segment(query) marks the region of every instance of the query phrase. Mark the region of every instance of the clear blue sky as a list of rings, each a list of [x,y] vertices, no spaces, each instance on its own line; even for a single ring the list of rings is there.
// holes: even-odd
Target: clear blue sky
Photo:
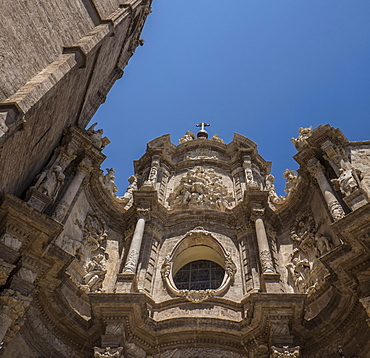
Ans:
[[[296,151],[290,139],[298,136],[298,128],[326,124],[339,127],[349,140],[370,140],[370,0],[231,0],[227,1],[207,0],[153,0],[153,12],[148,18],[142,35],[146,45],[138,48],[125,70],[124,76],[115,85],[93,119],[111,140],[104,152],[108,157],[101,168],[113,167],[116,171],[116,183],[122,195],[128,184],[127,179],[133,172],[133,160],[141,157],[145,151],[147,141],[169,132],[174,145],[189,129],[196,133],[195,124],[204,121],[212,124],[208,129],[210,136],[216,133],[228,143],[232,140],[234,131],[244,135],[257,142],[259,152],[265,159],[273,162],[272,171],[279,194],[283,194],[285,180],[281,177],[285,168],[297,169],[297,164],[292,158]]]

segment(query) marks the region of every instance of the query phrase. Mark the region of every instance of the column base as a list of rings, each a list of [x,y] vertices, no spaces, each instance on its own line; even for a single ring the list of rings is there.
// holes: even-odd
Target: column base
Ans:
[[[129,272],[125,272],[117,275],[116,287],[115,292],[118,293],[126,293],[137,292],[138,290],[137,283],[136,274]]]

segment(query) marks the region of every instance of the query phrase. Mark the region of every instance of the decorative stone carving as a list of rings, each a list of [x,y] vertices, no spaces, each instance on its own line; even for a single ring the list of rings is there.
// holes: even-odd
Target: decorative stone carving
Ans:
[[[149,174],[148,179],[145,181],[143,186],[155,187],[157,181],[158,171],[160,164],[159,159],[160,161],[160,155],[153,155],[151,166]]]
[[[315,237],[315,241],[317,252],[317,256],[320,257],[327,253],[331,250],[332,246],[331,242],[329,237],[325,236],[322,234],[316,234]]]
[[[262,272],[264,273],[268,273],[275,272],[271,254],[269,250],[264,250],[260,252],[260,257]]]
[[[5,284],[8,277],[10,273],[16,266],[7,262],[1,258],[0,259],[0,284],[1,286]]]
[[[4,233],[4,234],[0,236],[0,242],[6,246],[12,249],[12,250],[19,251],[20,248],[22,244],[22,241],[15,237],[7,233]]]
[[[129,183],[130,183],[126,190],[125,194],[123,196],[119,197],[117,197],[118,200],[122,202],[126,205],[132,203],[133,197],[133,191],[137,190],[138,189],[137,184],[137,177],[134,175],[133,175],[128,178]]]
[[[180,144],[182,144],[193,140],[197,137],[189,130],[188,130],[185,135],[181,138],[179,140]]]
[[[200,160],[204,159],[211,160],[217,160],[219,159],[218,154],[218,152],[205,148],[198,148],[198,149],[191,151],[187,152],[187,154],[185,157],[185,159],[190,160]]]
[[[305,293],[306,291],[306,285],[309,279],[310,270],[310,266],[308,260],[306,259],[300,260],[302,259],[294,258],[291,263],[290,263],[286,266],[293,279],[296,290],[299,293]]]
[[[223,256],[224,262],[225,275],[220,287],[216,289],[196,290],[179,290],[175,285],[172,278],[173,256],[176,252],[176,248],[173,253],[166,256],[162,265],[161,272],[162,278],[167,288],[174,294],[185,298],[194,303],[199,303],[211,297],[216,296],[224,292],[231,284],[236,272],[236,266],[232,259],[231,253],[226,251],[219,252],[220,255]],[[195,229],[188,232],[185,236],[184,240],[197,235],[201,239],[202,236],[210,236],[213,240],[214,238],[212,234],[201,227],[196,227]]]
[[[55,164],[53,167],[43,172],[40,176],[35,186],[35,189],[52,199],[56,197],[64,181],[65,176],[61,167]]]
[[[223,211],[227,208],[231,208],[234,200],[222,183],[222,177],[215,172],[213,168],[206,168],[198,166],[188,170],[187,174],[182,177],[180,183],[173,193],[170,195],[169,200],[173,207],[198,208],[210,209]]]
[[[307,252],[312,249],[316,241],[315,239],[316,229],[316,225],[313,216],[309,214],[302,216],[296,220],[294,227],[291,230],[291,238],[293,242],[294,246],[294,252],[300,250],[303,252]]]
[[[108,138],[106,137],[103,138],[102,136],[104,132],[103,129],[101,129],[95,130],[95,128],[98,123],[97,122],[93,124],[87,129],[87,133],[90,137],[92,141],[92,144],[99,149],[104,149],[106,145],[110,142]]]
[[[224,140],[221,139],[218,134],[214,134],[212,138],[210,139],[216,141],[220,143],[224,143]]]
[[[291,348],[293,347],[283,346],[282,348],[278,348],[278,347],[273,346],[271,347],[272,351],[271,358],[296,358],[300,357],[300,347],[298,346]]]
[[[272,174],[268,174],[266,177],[265,184],[266,191],[267,189],[269,193],[269,201],[274,204],[278,204],[283,202],[284,198],[276,193],[276,191],[274,183],[275,179],[273,175]]]
[[[262,189],[261,184],[260,172],[258,167],[256,165],[252,164],[251,158],[248,154],[244,156],[243,166],[245,174],[245,181],[247,188],[254,189]]]
[[[208,289],[206,290],[179,290],[179,295],[184,297],[190,301],[194,303],[198,303],[202,302],[207,299],[214,296],[216,292],[215,290]]]
[[[123,358],[123,347],[114,348],[106,347],[107,348],[102,348],[94,347],[94,358],[108,358],[106,357],[113,358]]]
[[[342,194],[347,195],[349,195],[356,190],[359,189],[359,183],[355,178],[354,174],[352,170],[346,170],[342,168],[340,168],[338,172],[339,174],[339,178],[337,179],[332,179],[331,181],[334,185],[336,190],[340,190]]]
[[[300,181],[300,179],[296,173],[295,170],[292,170],[286,169],[284,173],[283,174],[283,178],[287,179],[286,180],[286,185],[284,190],[288,195],[296,191],[298,185]]]
[[[105,263],[105,255],[101,253],[96,254],[98,255],[93,256],[91,260],[85,265],[85,268],[88,273],[84,276],[82,280],[82,284],[91,292],[101,291],[103,281],[105,277],[107,271]]]
[[[300,127],[298,131],[299,131],[299,135],[298,138],[291,138],[292,143],[294,144],[297,150],[299,150],[308,145],[307,141],[307,137],[308,138],[311,136],[312,126],[311,126],[307,128]]]
[[[113,168],[107,168],[107,174],[104,175],[104,177],[100,179],[102,183],[104,188],[112,195],[116,195],[115,194],[118,190],[118,189],[114,182],[115,178],[114,174],[115,172]]]
[[[82,229],[83,234],[83,238],[87,248],[92,252],[100,250],[101,252],[105,252],[106,242],[108,235],[105,229],[105,224],[103,220],[93,214],[88,214],[85,220],[84,225]]]

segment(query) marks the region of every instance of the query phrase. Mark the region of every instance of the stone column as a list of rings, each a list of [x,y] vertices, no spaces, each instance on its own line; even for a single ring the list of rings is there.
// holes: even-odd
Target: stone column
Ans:
[[[140,216],[137,222],[134,233],[129,250],[124,268],[122,273],[129,273],[136,274],[136,271],[140,252],[145,226],[146,217],[148,213],[149,209],[137,209]]]
[[[272,257],[269,246],[266,232],[264,223],[262,218],[264,213],[264,209],[263,208],[259,209],[254,209],[253,211],[255,223],[256,232],[258,247],[259,254],[262,270],[262,274],[275,274],[275,272]]]
[[[329,183],[324,174],[322,165],[316,158],[312,158],[308,163],[308,169],[311,174],[315,177],[331,214],[332,218],[336,221],[344,217],[345,214],[341,205],[337,199],[332,188]]]
[[[88,158],[84,158],[78,166],[76,174],[65,193],[62,199],[59,203],[52,216],[56,221],[62,222],[79,189],[85,177],[92,169],[92,163]]]

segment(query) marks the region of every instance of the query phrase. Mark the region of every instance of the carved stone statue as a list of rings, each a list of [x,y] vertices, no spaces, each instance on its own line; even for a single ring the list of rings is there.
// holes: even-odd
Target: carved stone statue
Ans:
[[[220,138],[218,134],[214,134],[212,138],[210,139],[221,143],[224,143],[224,140]]]
[[[307,128],[300,127],[298,131],[299,131],[299,135],[298,138],[291,138],[292,143],[294,144],[297,150],[298,150],[307,145],[307,138],[309,138],[311,136],[312,126],[311,126]]]
[[[281,203],[284,199],[283,197],[279,196],[276,192],[275,186],[274,183],[275,179],[273,175],[272,174],[268,174],[266,177],[265,187],[267,191],[268,189],[269,195],[269,201],[275,204]]]
[[[339,177],[340,178],[331,180],[334,185],[335,185],[337,190],[339,188],[341,192],[345,195],[349,195],[350,194],[354,191],[359,188],[359,185],[354,176],[352,172],[352,170],[346,170],[340,167],[339,172]]]
[[[43,172],[38,179],[36,184],[35,189],[52,199],[55,199],[64,181],[65,177],[63,173],[63,169],[58,165],[54,165],[53,167]]]
[[[294,170],[292,170],[286,169],[284,173],[283,174],[283,178],[287,179],[286,180],[286,185],[284,191],[288,194],[289,194],[295,191],[299,182],[299,179],[298,174],[296,174]]]
[[[92,141],[92,144],[98,148],[99,149],[104,149],[105,146],[110,142],[107,137],[104,137],[103,139],[103,133],[104,133],[103,129],[101,129],[95,130],[95,128],[98,123],[97,122],[93,124],[87,129],[87,133],[90,137]]]
[[[134,175],[133,175],[128,178],[129,183],[130,183],[124,195],[120,197],[118,197],[119,200],[125,204],[129,203],[132,199],[133,197],[133,191],[136,190],[137,190],[137,177]]]
[[[103,186],[108,190],[111,195],[114,195],[118,190],[118,189],[114,182],[115,178],[114,174],[115,172],[113,168],[107,168],[107,175],[106,173],[102,180]]]
[[[187,206],[190,208],[202,207],[207,208],[211,208],[217,210],[225,210],[225,208],[230,208],[233,201],[233,199],[222,183],[222,177],[219,175],[211,168],[206,169],[202,167],[198,166],[188,170],[187,174],[182,177],[178,186],[168,199],[175,206]]]
[[[197,137],[189,130],[188,130],[185,135],[181,138],[179,140],[180,144],[182,144],[193,140]]]
[[[303,260],[296,258],[294,258],[291,263],[288,264],[287,267],[293,279],[296,289],[298,293],[305,293],[305,285],[309,278],[310,267],[309,263],[307,259],[303,259]]]
[[[315,237],[316,242],[317,254],[319,257],[327,253],[331,250],[332,246],[331,241],[330,243],[330,238],[325,236],[321,234],[316,234]]]
[[[86,264],[85,268],[88,273],[82,278],[82,283],[88,287],[91,292],[101,291],[102,283],[105,277],[107,270],[104,262],[105,260],[105,255],[101,253],[96,255]]]

